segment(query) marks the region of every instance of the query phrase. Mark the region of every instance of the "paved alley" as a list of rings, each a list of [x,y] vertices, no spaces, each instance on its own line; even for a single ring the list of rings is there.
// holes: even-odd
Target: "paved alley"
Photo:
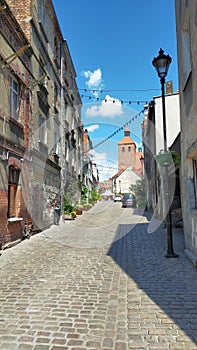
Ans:
[[[120,203],[100,202],[96,206],[73,221],[67,221],[38,234],[3,252],[0,259],[0,350],[120,350],[137,349],[193,350],[197,350],[197,270],[185,256],[182,230],[174,229],[174,248],[180,257],[176,259],[166,259],[166,230],[159,228],[154,232],[147,233],[148,219],[131,209],[122,209]]]

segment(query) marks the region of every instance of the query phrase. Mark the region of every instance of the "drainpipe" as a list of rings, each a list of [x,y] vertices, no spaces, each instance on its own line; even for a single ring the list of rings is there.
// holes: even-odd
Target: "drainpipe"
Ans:
[[[63,105],[64,99],[63,80],[63,53],[62,55],[63,48],[63,44],[61,41],[60,46],[60,113],[59,117],[60,121],[60,164],[61,168],[60,173],[60,213],[63,217],[63,210],[62,212],[63,207],[64,195],[64,165],[63,154],[63,150],[64,142],[63,144],[64,139],[63,132],[64,131],[63,126]]]

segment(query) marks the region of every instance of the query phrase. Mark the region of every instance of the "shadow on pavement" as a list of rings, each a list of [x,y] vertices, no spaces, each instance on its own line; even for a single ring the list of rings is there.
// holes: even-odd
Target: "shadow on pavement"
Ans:
[[[197,270],[186,257],[184,253],[184,237],[182,229],[173,229],[174,250],[180,257],[171,259],[165,258],[167,242],[166,230],[160,226],[155,232],[148,233],[148,222],[146,223],[138,223],[124,236],[117,240],[115,238],[108,252],[108,256],[111,256],[114,260],[127,274],[137,285],[139,289],[143,290],[150,299],[163,310],[167,316],[171,318],[181,330],[183,330],[193,342],[197,345]],[[122,229],[121,224],[117,230],[116,235],[118,238]],[[152,218],[146,216],[149,221]]]

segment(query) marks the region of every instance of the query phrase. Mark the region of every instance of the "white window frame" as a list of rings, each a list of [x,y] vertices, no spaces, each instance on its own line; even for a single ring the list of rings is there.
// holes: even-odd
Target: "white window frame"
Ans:
[[[17,196],[18,186],[19,182],[20,170],[15,168],[12,166],[10,166],[9,169],[9,174],[8,193],[8,217],[11,218],[16,217],[17,215]]]
[[[39,142],[41,142],[41,143],[46,145],[47,143],[47,126],[46,119],[40,115],[39,118]]]
[[[56,130],[54,133],[54,153],[58,155],[59,153],[59,140],[58,133]]]

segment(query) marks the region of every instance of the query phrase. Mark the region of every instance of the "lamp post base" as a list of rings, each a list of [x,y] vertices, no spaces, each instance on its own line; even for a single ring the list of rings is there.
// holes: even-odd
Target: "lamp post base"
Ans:
[[[180,256],[178,254],[172,253],[168,253],[164,256],[167,258],[177,258]]]

